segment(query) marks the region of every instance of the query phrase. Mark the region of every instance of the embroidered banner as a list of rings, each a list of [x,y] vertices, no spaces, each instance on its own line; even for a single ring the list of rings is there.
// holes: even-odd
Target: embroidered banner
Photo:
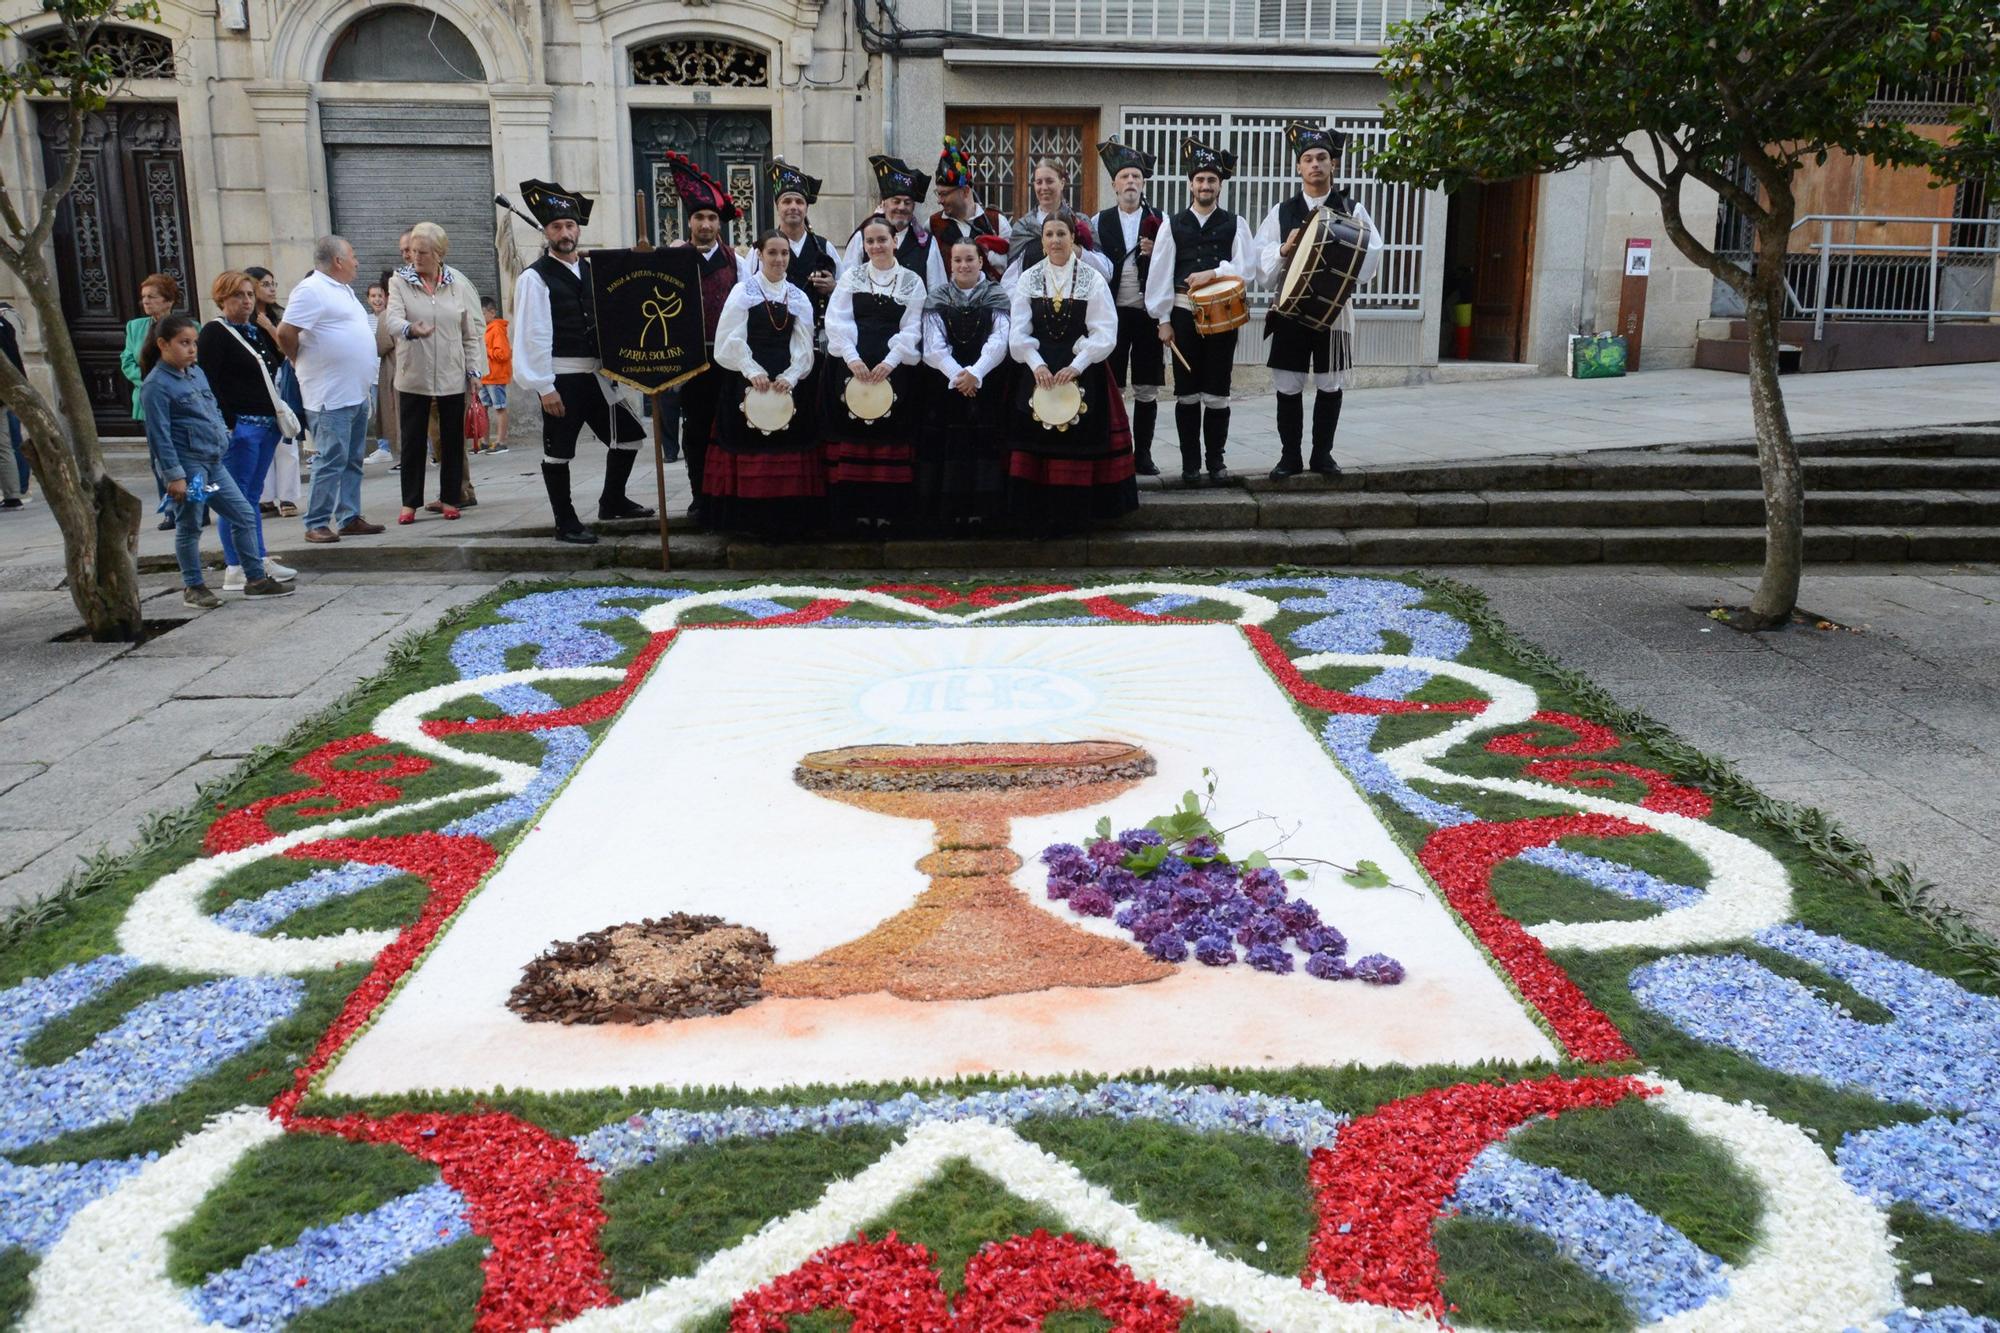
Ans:
[[[707,367],[697,252],[691,247],[677,246],[650,250],[616,249],[591,252],[590,267],[602,370],[608,377],[649,394],[676,386]]]

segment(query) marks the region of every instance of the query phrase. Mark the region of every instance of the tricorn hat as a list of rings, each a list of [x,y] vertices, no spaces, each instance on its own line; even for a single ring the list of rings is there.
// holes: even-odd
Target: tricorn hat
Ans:
[[[1191,137],[1183,139],[1181,151],[1181,163],[1184,175],[1190,178],[1196,173],[1206,171],[1216,173],[1222,180],[1233,178],[1236,163],[1234,154],[1202,142]]]
[[[1097,145],[1100,158],[1108,174],[1115,179],[1120,171],[1129,167],[1138,169],[1147,179],[1153,175],[1156,163],[1154,155],[1122,144],[1115,139],[1111,139]]]
[[[1285,128],[1286,140],[1295,159],[1312,149],[1325,149],[1334,159],[1339,157],[1347,137],[1344,133],[1307,122],[1294,120],[1288,123]]]
[[[664,155],[672,173],[675,187],[690,215],[704,209],[717,212],[721,220],[729,222],[740,215],[734,199],[724,187],[704,172],[684,154],[669,149]]]
[[[943,146],[936,169],[935,184],[940,190],[972,186],[972,160],[956,136],[946,135],[943,140]]]
[[[816,204],[822,182],[785,161],[782,157],[776,157],[768,164],[767,171],[774,201],[787,193],[799,193],[808,205]]]
[[[569,190],[558,184],[539,180],[528,180],[519,183],[519,191],[527,208],[536,221],[545,227],[551,223],[565,219],[574,220],[580,227],[588,224],[592,206],[591,197]]]
[[[906,195],[914,200],[922,199],[928,191],[930,177],[913,169],[899,159],[886,155],[878,154],[870,157],[869,161],[877,182],[878,198],[885,199]]]

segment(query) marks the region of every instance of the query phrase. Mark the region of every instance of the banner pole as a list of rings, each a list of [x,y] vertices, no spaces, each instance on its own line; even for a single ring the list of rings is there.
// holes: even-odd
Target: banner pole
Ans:
[[[660,393],[648,395],[651,412],[656,478],[657,509],[659,518],[661,572],[670,572],[669,525],[664,475],[664,444],[662,424],[663,414]]]

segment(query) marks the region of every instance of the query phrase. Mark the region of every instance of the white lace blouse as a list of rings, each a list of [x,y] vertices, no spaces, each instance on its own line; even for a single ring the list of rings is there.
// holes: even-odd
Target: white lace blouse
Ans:
[[[843,362],[857,359],[858,330],[854,315],[854,299],[857,294],[892,296],[903,306],[899,329],[891,339],[884,363],[892,367],[917,364],[921,358],[921,320],[928,293],[923,278],[898,264],[893,278],[884,280],[870,262],[843,271],[830,297],[825,319],[828,352]]]
[[[733,288],[718,321],[715,352],[716,363],[749,379],[766,372],[755,359],[748,341],[749,320],[763,318],[762,307],[766,302],[782,302],[792,314],[788,346],[791,361],[782,376],[795,386],[811,371],[814,353],[814,323],[811,303],[803,291],[786,280],[773,287],[767,284],[759,272]]]
[[[1065,300],[1080,299],[1086,301],[1085,335],[1076,342],[1070,367],[1081,373],[1092,364],[1107,359],[1116,346],[1116,311],[1109,285],[1093,266],[1073,260],[1059,268],[1045,259],[1023,273],[1012,294],[1009,348],[1013,358],[1035,369],[1045,364],[1032,326],[1032,299],[1060,294]]]

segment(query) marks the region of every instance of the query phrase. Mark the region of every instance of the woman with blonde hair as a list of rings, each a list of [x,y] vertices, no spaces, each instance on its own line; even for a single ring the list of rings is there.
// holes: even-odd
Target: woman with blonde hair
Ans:
[[[127,322],[125,344],[121,354],[120,366],[124,377],[133,385],[131,414],[133,421],[144,422],[144,413],[141,398],[141,386],[146,373],[141,364],[142,357],[151,346],[153,330],[158,321],[174,311],[180,300],[180,290],[177,281],[169,274],[153,273],[141,281],[139,294],[142,314]],[[175,519],[169,514],[157,526],[162,530],[173,528]],[[165,495],[164,483],[155,478],[159,495]]]
[[[395,379],[400,428],[402,509],[397,522],[411,524],[423,503],[428,418],[434,406],[439,416],[439,499],[434,509],[447,519],[458,519],[467,477],[463,430],[467,390],[486,372],[484,329],[479,295],[468,277],[443,263],[449,245],[445,231],[435,223],[420,222],[410,230],[410,262],[392,275],[387,304],[380,317],[379,332],[394,344]]]
[[[222,463],[244,498],[261,494],[281,437],[275,377],[284,364],[281,351],[254,321],[258,282],[246,272],[229,270],[215,277],[210,296],[221,318],[202,325],[197,338],[197,363],[206,378],[228,435]],[[225,561],[223,592],[240,592],[246,585],[245,560],[230,524],[220,529]],[[262,514],[251,508],[257,548],[252,554],[262,557],[267,575],[288,582],[294,571],[271,559],[265,547]]]

